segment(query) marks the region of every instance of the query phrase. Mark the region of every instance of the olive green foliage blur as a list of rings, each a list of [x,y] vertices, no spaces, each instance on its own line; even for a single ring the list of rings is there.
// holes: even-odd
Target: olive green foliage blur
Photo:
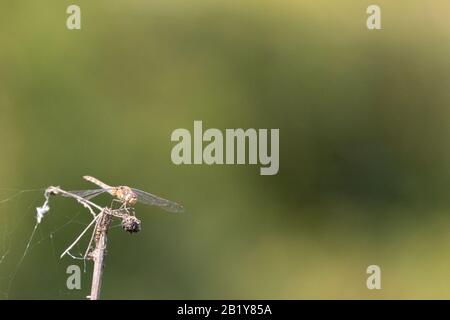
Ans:
[[[90,221],[89,213],[70,199],[56,198],[50,203],[51,210],[36,231],[26,254],[22,257],[35,225],[35,207],[43,203],[43,191],[26,192],[2,203],[15,192],[6,188],[31,189],[57,185],[69,190],[92,188],[81,176],[91,174],[111,184],[136,187],[184,204],[187,214],[173,216],[159,209],[137,205],[137,215],[142,221],[142,231],[132,236],[122,231],[117,220],[110,231],[102,294],[103,299],[330,298],[449,298],[450,285],[441,280],[448,278],[450,261],[449,198],[450,165],[448,139],[450,132],[450,29],[448,1],[378,0],[382,13],[382,30],[366,30],[366,8],[374,1],[348,0],[209,1],[205,0],[141,1],[5,1],[0,4],[0,258],[0,298],[82,299],[89,294],[91,263],[82,275],[82,290],[66,289],[66,268],[73,263],[83,268],[83,261],[58,257]],[[258,165],[175,166],[170,159],[172,131],[178,128],[192,129],[194,120],[202,120],[205,128],[280,128],[280,172],[274,176],[260,176]],[[369,291],[366,287],[366,268],[373,263],[382,269],[382,291]],[[81,7],[82,30],[66,30],[66,6],[75,3]],[[72,253],[83,254],[89,234]],[[109,205],[111,200],[105,195],[95,200],[102,205]]]

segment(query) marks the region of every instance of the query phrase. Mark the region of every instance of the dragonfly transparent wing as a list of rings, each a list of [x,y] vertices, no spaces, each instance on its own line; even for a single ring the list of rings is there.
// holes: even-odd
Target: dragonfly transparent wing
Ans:
[[[69,193],[71,193],[83,198],[87,200],[89,200],[99,195],[110,191],[107,189],[93,189],[91,190],[79,190],[69,191]]]
[[[167,211],[177,213],[183,212],[184,210],[183,206],[175,202],[168,200],[162,198],[157,196],[138,189],[137,189],[132,188],[133,192],[137,195],[138,199],[138,201],[144,204],[158,206],[162,208]]]

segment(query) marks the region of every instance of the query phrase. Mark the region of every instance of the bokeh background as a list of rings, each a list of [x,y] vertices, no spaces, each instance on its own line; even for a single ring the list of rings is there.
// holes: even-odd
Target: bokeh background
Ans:
[[[83,261],[58,257],[90,220],[88,212],[69,199],[53,199],[49,215],[37,229],[27,248],[35,223],[35,207],[43,203],[43,191],[17,192],[13,191],[59,185],[69,190],[92,187],[80,177],[89,173],[110,183],[131,185],[185,204],[188,214],[174,216],[154,207],[136,207],[144,229],[137,235],[128,235],[116,226],[110,231],[102,295],[103,299],[208,299],[247,298],[261,299],[346,298],[450,298],[450,162],[448,142],[450,131],[450,2],[446,0],[375,0],[382,7],[382,31],[370,31],[366,29],[367,7],[375,1],[354,0],[272,0],[231,1],[191,0],[25,1],[1,1],[0,10],[0,287],[1,299],[82,299],[89,294],[91,264],[83,274],[81,291],[66,289],[66,268],[73,263],[83,268]],[[259,176],[259,166],[175,166],[170,159],[172,131],[177,128],[192,129],[194,120],[202,120],[205,128],[280,128],[280,170],[277,176]],[[70,31],[65,28],[67,5],[75,3],[82,8],[82,30]],[[382,290],[366,289],[366,268],[373,263],[382,269]],[[84,252],[87,238],[72,253]],[[100,204],[109,205],[109,197],[98,198]]]

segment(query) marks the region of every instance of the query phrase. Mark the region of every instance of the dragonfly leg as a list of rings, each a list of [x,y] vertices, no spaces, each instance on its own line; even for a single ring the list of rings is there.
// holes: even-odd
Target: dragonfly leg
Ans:
[[[122,210],[126,212],[128,214],[133,214],[134,216],[134,212],[131,206],[130,206],[125,202],[119,201],[121,200],[115,200],[122,204],[118,210],[122,211]]]
[[[118,199],[113,199],[111,203],[110,207],[113,212],[116,212],[120,213],[124,212],[129,215],[131,214],[134,215],[134,211],[131,206],[130,208],[125,202],[123,202]],[[118,216],[117,213],[116,216]],[[118,208],[115,208],[116,207]]]
[[[116,209],[121,209],[123,205],[123,202],[117,199],[113,199],[110,206],[111,209],[114,210],[115,204],[121,204],[117,206],[118,208]]]

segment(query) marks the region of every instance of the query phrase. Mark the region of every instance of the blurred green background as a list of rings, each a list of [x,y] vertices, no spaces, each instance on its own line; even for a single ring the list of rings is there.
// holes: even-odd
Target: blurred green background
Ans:
[[[26,192],[4,202],[16,192],[7,188],[30,189],[59,185],[67,189],[92,188],[81,177],[88,173],[115,185],[130,185],[183,203],[189,213],[177,217],[154,207],[137,206],[144,230],[132,236],[115,227],[110,232],[102,295],[103,299],[172,299],[433,298],[450,298],[450,202],[447,194],[450,181],[450,155],[447,143],[450,131],[450,2],[446,0],[425,1],[421,0],[375,1],[382,8],[382,31],[369,31],[366,27],[366,8],[374,1],[356,0],[276,0],[232,1],[182,0],[36,1],[2,1],[0,5],[0,257],[0,299],[83,299],[90,292],[90,262],[82,279],[82,291],[66,289],[66,268],[73,263],[83,267],[82,261],[58,257],[89,221],[89,213],[69,199],[52,199],[50,213],[39,226],[24,257],[25,249],[35,225],[35,207],[43,203],[43,191]],[[170,161],[171,133],[175,128],[192,128],[194,120],[202,120],[205,128],[280,128],[280,170],[277,176],[259,176],[259,166],[176,166]],[[82,30],[66,30],[66,6],[75,3],[81,7]],[[373,263],[382,269],[382,291],[366,289],[366,268]],[[84,252],[87,238],[73,253]],[[105,196],[97,200],[107,206],[110,200]]]

